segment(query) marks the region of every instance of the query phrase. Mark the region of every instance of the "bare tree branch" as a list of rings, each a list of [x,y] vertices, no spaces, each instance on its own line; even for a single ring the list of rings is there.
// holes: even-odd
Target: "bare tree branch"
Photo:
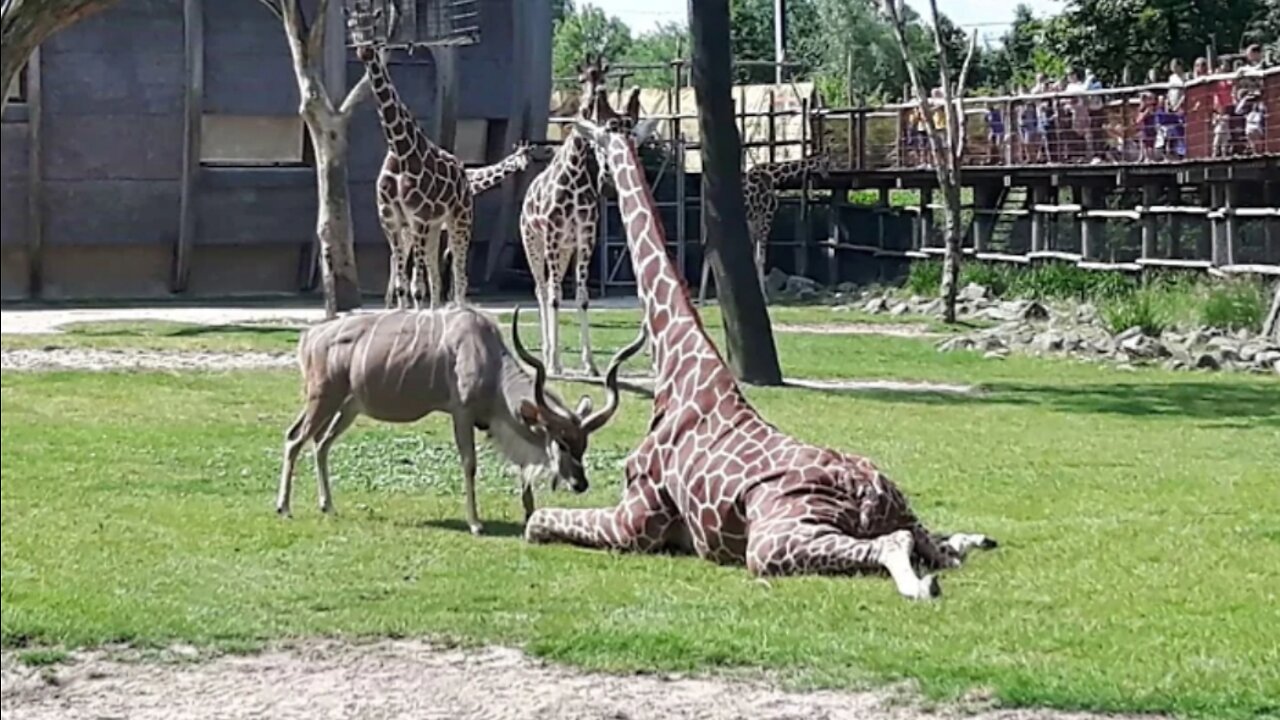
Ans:
[[[338,112],[346,120],[350,118],[354,111],[371,93],[371,81],[367,73],[365,73],[344,99]]]
[[[114,4],[117,0],[44,0],[40,2],[29,0],[7,0],[0,9],[0,86],[0,90],[7,89],[29,58],[34,49],[56,33],[68,26]]]
[[[260,1],[276,18],[282,22],[284,22],[284,18],[281,6],[282,0],[260,0]]]
[[[956,83],[957,112],[960,126],[959,136],[955,148],[955,154],[957,165],[962,160],[968,134],[964,131],[964,100],[970,67],[977,48],[978,35],[975,29],[971,36],[971,41],[958,79]]]
[[[323,51],[323,46],[327,23],[329,0],[319,0],[319,6],[313,23],[308,34],[307,43],[307,51],[310,58],[319,58]]]

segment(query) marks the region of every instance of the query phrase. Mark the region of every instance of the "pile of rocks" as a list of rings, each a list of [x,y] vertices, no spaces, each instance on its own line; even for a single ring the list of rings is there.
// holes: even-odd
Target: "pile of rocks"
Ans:
[[[1211,328],[1165,331],[1155,338],[1134,326],[1114,335],[1102,323],[1095,308],[1090,304],[1051,305],[1031,300],[998,300],[984,286],[969,284],[958,293],[957,313],[960,319],[994,321],[997,325],[944,340],[938,347],[943,351],[967,350],[980,352],[991,358],[1002,358],[1014,352],[1037,355],[1068,356],[1090,361],[1114,362],[1123,368],[1156,364],[1172,370],[1212,370],[1280,373],[1280,343],[1244,330],[1233,331]],[[914,297],[903,299],[885,293],[864,297],[856,307],[871,313],[940,315],[943,303],[935,298]]]

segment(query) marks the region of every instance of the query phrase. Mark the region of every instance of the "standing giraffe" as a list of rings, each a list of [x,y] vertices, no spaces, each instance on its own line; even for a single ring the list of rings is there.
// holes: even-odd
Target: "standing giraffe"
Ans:
[[[934,569],[957,567],[971,548],[995,546],[983,535],[960,534],[935,538],[914,515],[901,491],[867,458],[801,443],[765,421],[750,405],[704,329],[683,282],[666,253],[664,232],[633,145],[625,136],[582,121],[583,129],[605,148],[615,183],[657,373],[653,412],[648,435],[625,462],[625,485],[621,505],[603,509],[538,509],[526,523],[527,542],[566,542],[589,547],[641,552],[683,548],[718,563],[744,563],[755,576],[813,573],[842,574],[886,569],[902,595],[912,599],[930,599],[941,593],[935,575],[916,576],[913,558]]]
[[[767,247],[773,221],[779,206],[777,192],[778,186],[795,181],[807,173],[815,173],[824,178],[828,175],[831,160],[827,154],[822,153],[797,160],[757,164],[747,170],[743,177],[744,197],[749,238],[753,248],[755,265],[763,292],[765,288],[765,271]],[[704,303],[709,282],[710,264],[704,261],[699,290],[699,302]]]
[[[388,150],[377,181],[377,202],[379,219],[391,250],[386,306],[407,307],[411,281],[414,307],[420,307],[428,291],[432,309],[441,304],[443,293],[439,236],[447,227],[452,266],[453,301],[462,303],[468,290],[466,269],[473,222],[473,197],[463,163],[452,154],[434,144],[416,122],[410,109],[401,101],[388,72],[384,54],[375,33],[382,14],[381,8],[365,8],[349,13],[348,24],[352,43],[369,76]],[[394,3],[389,28],[395,26]]]
[[[598,148],[575,130],[571,130],[545,169],[531,181],[522,206],[520,230],[527,261],[535,282],[540,313],[542,354],[545,365],[556,375],[564,372],[559,353],[559,307],[563,294],[563,282],[571,261],[575,261],[575,300],[580,322],[581,356],[584,369],[591,375],[599,375],[591,350],[588,315],[589,302],[588,273],[595,246],[605,174]],[[608,67],[598,60],[580,65],[579,79],[583,87],[581,116],[591,117],[604,95],[604,76]],[[642,143],[657,123],[649,121],[639,122],[639,88],[631,90],[626,114],[612,119],[618,130],[630,133]]]

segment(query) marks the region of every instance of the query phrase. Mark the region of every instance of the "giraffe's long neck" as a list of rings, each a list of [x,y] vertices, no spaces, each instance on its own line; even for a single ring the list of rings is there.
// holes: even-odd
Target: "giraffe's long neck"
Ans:
[[[473,195],[484,192],[500,184],[508,177],[526,169],[529,163],[528,151],[523,149],[517,151],[497,163],[483,167],[467,170],[467,176]]]
[[[360,48],[358,54],[366,69],[377,104],[380,122],[387,145],[398,157],[406,157],[414,150],[421,134],[413,114],[400,98],[392,80],[381,52],[371,48]]]
[[[612,178],[618,190],[620,212],[626,231],[639,296],[645,315],[644,321],[651,341],[657,370],[655,403],[661,405],[669,401],[676,388],[688,382],[700,387],[717,384],[737,392],[736,381],[703,327],[700,317],[693,306],[687,287],[668,256],[665,234],[655,202],[632,142],[615,135],[610,137],[608,151]]]

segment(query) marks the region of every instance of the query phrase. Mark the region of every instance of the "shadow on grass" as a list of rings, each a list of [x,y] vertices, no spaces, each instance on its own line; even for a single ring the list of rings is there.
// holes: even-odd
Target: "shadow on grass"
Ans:
[[[524,532],[524,523],[515,523],[506,521],[482,519],[484,529],[481,537],[522,537]],[[466,522],[460,519],[444,519],[440,520],[429,520],[418,524],[418,526],[470,534],[470,529]]]
[[[1261,425],[1280,427],[1280,383],[1270,388],[1254,384],[1223,384],[1208,382],[1162,383],[1126,383],[1054,386],[989,382],[982,385],[983,392],[976,394],[866,390],[855,393],[858,397],[885,402],[953,405],[977,403],[990,404],[1034,405],[1070,413],[1093,413],[1132,416],[1163,416],[1222,421],[1221,427],[1242,429]]]

